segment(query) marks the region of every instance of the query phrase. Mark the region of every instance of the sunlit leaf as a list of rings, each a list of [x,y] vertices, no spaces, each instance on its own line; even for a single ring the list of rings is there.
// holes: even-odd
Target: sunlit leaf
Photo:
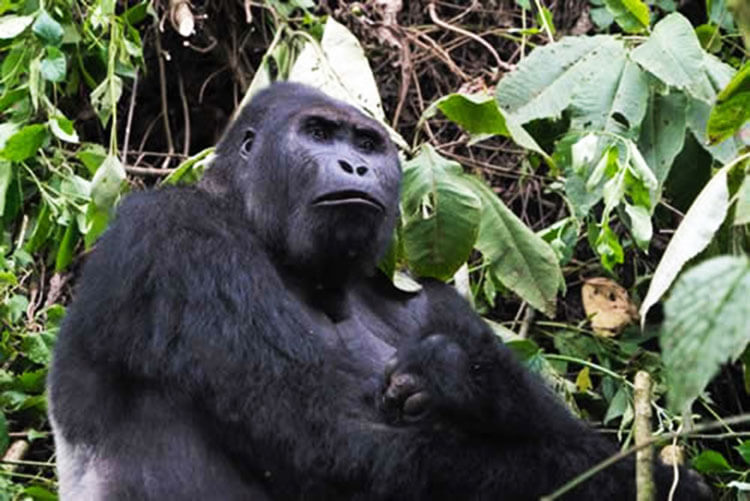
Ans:
[[[23,32],[34,20],[33,16],[8,15],[0,17],[0,39],[10,39],[14,38]]]
[[[661,337],[661,343],[668,385],[668,400],[671,408],[678,412],[686,411],[725,362],[734,360],[741,355],[750,340],[750,327],[747,321],[750,316],[750,260],[745,256],[720,256],[704,262],[690,269],[679,278],[664,306],[665,320]]]

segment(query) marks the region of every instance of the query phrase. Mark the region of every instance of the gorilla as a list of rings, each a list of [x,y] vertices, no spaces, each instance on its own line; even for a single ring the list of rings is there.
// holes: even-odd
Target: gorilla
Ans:
[[[521,501],[540,498],[618,449],[573,416],[533,373],[528,372],[451,286],[425,279],[418,293],[399,291],[375,266],[387,250],[399,212],[400,167],[396,149],[381,126],[352,107],[305,86],[280,82],[259,93],[240,113],[216,148],[216,157],[199,186],[165,188],[131,195],[120,205],[116,219],[88,258],[57,343],[49,379],[50,411],[57,451],[62,500],[425,500],[484,499]],[[635,500],[633,459],[616,464],[577,487],[567,500]],[[702,485],[682,471],[678,499],[702,499]],[[672,477],[671,468],[656,465],[660,499],[665,499]]]

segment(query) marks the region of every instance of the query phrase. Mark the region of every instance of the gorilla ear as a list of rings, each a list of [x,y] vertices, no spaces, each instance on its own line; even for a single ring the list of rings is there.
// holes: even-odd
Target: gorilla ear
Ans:
[[[245,131],[245,134],[241,146],[241,153],[244,155],[248,155],[251,151],[255,136],[255,131],[251,127]]]

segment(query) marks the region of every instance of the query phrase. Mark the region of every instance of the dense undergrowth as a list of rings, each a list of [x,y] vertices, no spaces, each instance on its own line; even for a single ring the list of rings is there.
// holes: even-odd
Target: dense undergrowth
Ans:
[[[633,376],[644,369],[656,383],[652,401],[654,435],[664,436],[707,478],[722,499],[744,499],[750,489],[749,397],[750,235],[750,127],[750,68],[747,64],[750,10],[742,0],[688,2],[625,0],[415,2],[202,1],[4,0],[0,4],[0,216],[2,223],[0,286],[0,499],[55,499],[54,450],[47,421],[44,382],[55,337],[82,261],[110,220],[120,198],[129,191],[199,178],[211,148],[240,102],[272,80],[289,79],[312,84],[363,109],[388,126],[404,157],[401,224],[383,268],[401,288],[415,285],[403,272],[452,280],[533,370],[539,370],[572,409],[632,446],[634,417]]]

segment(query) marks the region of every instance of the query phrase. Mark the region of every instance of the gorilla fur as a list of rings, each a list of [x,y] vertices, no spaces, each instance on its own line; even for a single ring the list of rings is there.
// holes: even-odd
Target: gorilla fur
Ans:
[[[450,286],[426,279],[420,293],[399,292],[374,267],[386,250],[398,213],[400,169],[396,151],[383,128],[351,107],[302,85],[276,84],[258,94],[233,123],[218,146],[215,160],[199,186],[167,188],[130,195],[120,206],[116,219],[88,258],[58,340],[48,384],[63,500],[151,500],[174,499],[268,500],[421,500],[482,499],[519,501],[537,499],[616,451],[616,447],[570,414],[536,376],[527,371]],[[582,483],[567,500],[634,500],[633,461],[626,459]],[[682,471],[678,499],[701,499],[700,485]],[[672,470],[656,465],[660,499],[665,499]]]

